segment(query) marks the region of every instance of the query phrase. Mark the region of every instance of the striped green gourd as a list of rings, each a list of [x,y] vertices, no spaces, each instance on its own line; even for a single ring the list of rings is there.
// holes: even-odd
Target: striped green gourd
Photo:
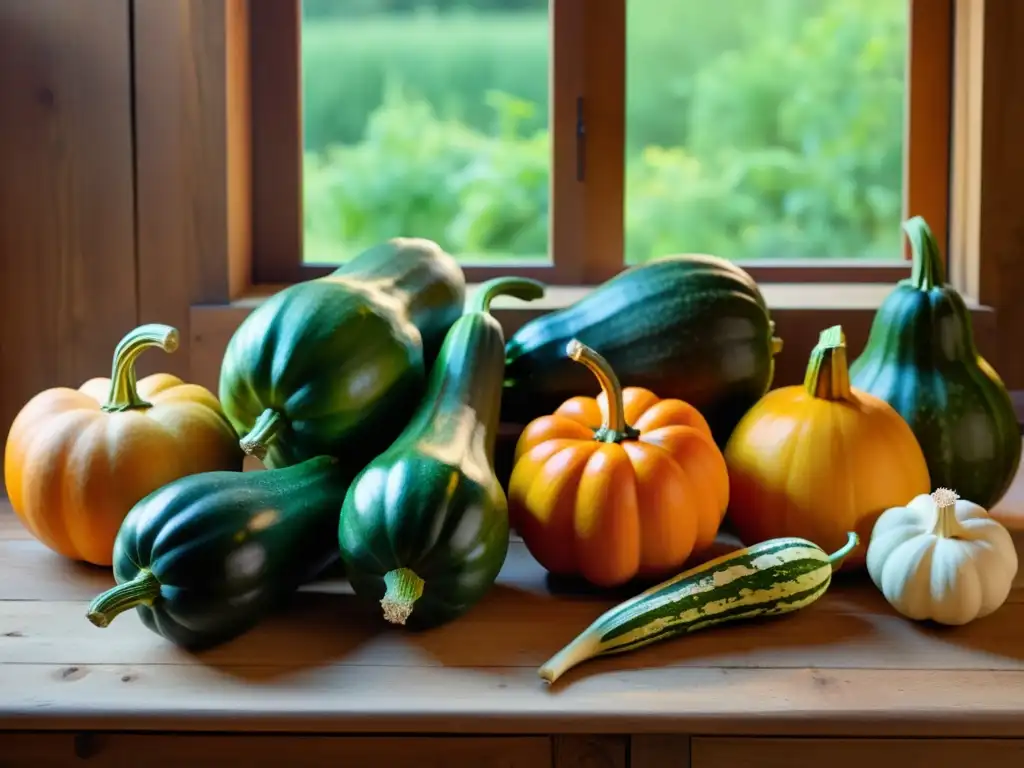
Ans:
[[[812,603],[824,593],[830,584],[832,573],[858,544],[858,535],[850,531],[846,545],[831,555],[810,541],[797,537],[776,538],[710,560],[649,589],[609,610],[539,669],[540,678],[551,684],[572,667],[595,657],[630,651],[660,640],[679,636],[705,628],[740,619],[777,615],[795,611]]]

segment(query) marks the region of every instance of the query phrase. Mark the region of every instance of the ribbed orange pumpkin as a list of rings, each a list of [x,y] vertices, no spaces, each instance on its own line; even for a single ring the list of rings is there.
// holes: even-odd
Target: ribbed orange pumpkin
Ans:
[[[518,440],[508,496],[511,521],[538,562],[552,574],[581,576],[597,586],[612,587],[637,578],[659,578],[676,573],[691,555],[713,543],[728,503],[729,485],[725,462],[702,415],[690,405],[678,399],[661,399],[647,388],[622,388],[606,359],[576,340],[567,345],[570,358],[587,366],[596,376],[603,390],[598,398],[576,397],[567,400],[553,414],[536,419],[528,425]]]
[[[93,378],[77,389],[62,387],[45,390],[29,400],[14,420],[5,447],[4,478],[11,505],[27,529],[46,546],[68,558],[110,566],[116,532],[133,505],[149,493],[182,476],[208,470],[241,470],[243,457],[237,438],[212,392],[168,374],[157,374],[136,381],[135,360],[146,348],[157,347],[172,353],[178,346],[178,331],[166,325],[151,324],[138,327],[124,337],[115,350],[111,379]]]

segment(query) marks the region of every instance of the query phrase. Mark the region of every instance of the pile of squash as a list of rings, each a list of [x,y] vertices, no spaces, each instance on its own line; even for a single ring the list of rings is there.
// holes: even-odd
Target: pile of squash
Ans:
[[[427,628],[459,618],[487,593],[505,562],[511,528],[548,572],[606,587],[671,578],[605,617],[544,675],[549,680],[580,660],[735,617],[783,612],[817,599],[834,568],[865,568],[891,604],[906,616],[960,624],[995,610],[1005,599],[1018,564],[1008,533],[985,512],[1007,491],[1021,460],[1021,437],[1008,392],[974,345],[970,316],[959,294],[944,282],[942,264],[926,223],[917,217],[904,225],[914,249],[913,275],[896,287],[877,313],[865,351],[850,363],[841,327],[823,329],[802,385],[771,389],[775,356],[783,351],[763,296],[749,273],[723,259],[701,255],[669,256],[628,269],[573,305],[532,319],[508,339],[489,309],[496,296],[538,300],[546,289],[537,280],[503,276],[480,285],[471,297],[457,261],[427,239],[395,239],[367,251],[326,277],[288,286],[258,306],[234,332],[223,359],[218,395],[164,373],[137,379],[134,361],[148,348],[174,352],[178,332],[165,325],[145,325],[128,333],[114,351],[111,377],[42,392],[26,404],[11,427],[6,446],[5,483],[14,510],[33,536],[65,557],[113,568],[116,585],[90,603],[87,618],[102,628],[124,611],[136,610],[147,627],[186,648],[203,649],[245,633],[299,587],[340,563],[358,597],[380,604],[384,620]],[[677,574],[711,547],[725,519],[749,548]],[[501,422],[523,424],[510,477],[500,479],[494,460]],[[714,589],[742,577],[750,582],[739,597]],[[266,471],[242,472],[245,453],[263,461]],[[716,599],[728,607],[712,622],[707,612]],[[680,600],[695,614],[665,612]]]

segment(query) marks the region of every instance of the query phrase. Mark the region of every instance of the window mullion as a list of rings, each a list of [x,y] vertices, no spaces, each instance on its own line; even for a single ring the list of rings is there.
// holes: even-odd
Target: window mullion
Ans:
[[[551,193],[549,247],[554,269],[554,280],[563,284],[581,282],[583,275],[583,259],[586,252],[583,221],[585,187],[578,178],[577,101],[582,96],[584,85],[585,0],[551,0],[551,57],[549,99],[551,147]]]
[[[622,269],[624,261],[625,196],[624,192],[625,164],[626,0],[587,1],[583,25],[583,109],[586,131],[586,153],[583,186],[582,280],[587,283],[596,283],[608,279]]]

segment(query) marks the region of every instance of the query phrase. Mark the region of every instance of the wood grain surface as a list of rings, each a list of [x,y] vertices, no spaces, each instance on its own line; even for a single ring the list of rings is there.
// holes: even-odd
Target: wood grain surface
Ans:
[[[789,616],[717,628],[627,654],[586,663],[549,688],[535,674],[538,666],[627,592],[601,595],[577,586],[551,582],[520,542],[514,540],[497,585],[476,608],[458,621],[428,632],[407,632],[384,624],[376,607],[357,600],[344,580],[326,580],[304,587],[282,611],[237,640],[199,655],[188,654],[146,629],[133,612],[121,616],[106,629],[96,629],[84,619],[87,601],[114,582],[108,570],[72,563],[46,550],[25,532],[4,501],[0,503],[0,690],[0,729],[117,729],[358,733],[600,734],[664,733],[820,736],[1024,736],[1024,572],[1020,573],[1008,603],[992,616],[958,629],[908,621],[895,613],[863,574],[839,576],[819,603]],[[565,742],[563,751],[610,750],[616,764],[617,742]],[[1022,479],[995,513],[1015,523]],[[654,737],[639,743],[641,752],[668,749]],[[738,546],[723,535],[718,550]]]

